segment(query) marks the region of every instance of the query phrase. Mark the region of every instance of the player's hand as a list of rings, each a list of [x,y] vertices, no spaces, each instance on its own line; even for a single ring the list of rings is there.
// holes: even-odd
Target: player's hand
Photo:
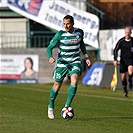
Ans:
[[[88,57],[86,59],[85,57],[86,63],[89,67],[90,65],[91,67],[91,62]]]
[[[56,60],[52,57],[49,58],[49,63],[54,63],[55,61]]]
[[[114,66],[117,66],[118,62],[119,61],[114,60]]]

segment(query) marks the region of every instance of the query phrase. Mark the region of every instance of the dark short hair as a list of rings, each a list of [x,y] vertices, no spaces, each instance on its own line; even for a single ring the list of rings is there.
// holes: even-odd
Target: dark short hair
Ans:
[[[66,19],[70,19],[70,22],[73,23],[74,23],[74,18],[70,15],[66,15],[63,19],[63,20]]]

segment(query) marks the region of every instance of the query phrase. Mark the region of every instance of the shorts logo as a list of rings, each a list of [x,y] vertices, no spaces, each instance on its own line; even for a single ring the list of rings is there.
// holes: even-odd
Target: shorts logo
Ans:
[[[56,73],[55,77],[56,79],[60,79],[61,78],[61,74],[57,73]]]

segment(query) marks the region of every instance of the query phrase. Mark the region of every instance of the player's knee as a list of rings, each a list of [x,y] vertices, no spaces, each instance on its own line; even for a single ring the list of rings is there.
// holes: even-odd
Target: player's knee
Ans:
[[[131,75],[133,74],[133,66],[130,65],[128,68],[128,74]]]
[[[78,82],[78,79],[74,78],[76,79],[72,79],[71,82],[71,84],[74,86],[76,86]]]
[[[59,91],[62,84],[62,83],[55,82],[53,86],[56,91]]]
[[[77,74],[73,74],[71,77],[71,84],[74,86],[76,86],[78,82],[78,75]]]
[[[128,75],[133,75],[133,72],[131,70],[130,72],[129,70]]]

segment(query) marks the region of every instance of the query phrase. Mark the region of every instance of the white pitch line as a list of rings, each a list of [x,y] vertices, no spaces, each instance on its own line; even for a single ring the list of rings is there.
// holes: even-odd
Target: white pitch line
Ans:
[[[103,98],[109,99],[118,100],[129,101],[133,101],[133,99],[128,99],[127,97],[123,98],[112,97],[106,96],[94,95],[88,94],[84,94],[78,93],[75,95],[82,96],[90,97]],[[62,94],[68,94],[65,92],[58,92]],[[46,90],[42,90],[49,93],[51,91]],[[41,88],[40,90],[42,91]]]
[[[123,98],[112,97],[108,96],[103,96],[97,95],[85,94],[77,93],[76,95],[80,96],[91,97],[99,98],[108,99],[118,100],[123,101],[129,101],[133,102],[133,99],[128,99],[127,97]],[[30,90],[34,91],[32,90],[36,91],[45,92],[49,93],[51,91],[49,90],[45,90],[33,88],[19,88],[15,87],[18,89]],[[61,94],[68,94],[65,92],[58,92]],[[13,88],[15,88],[14,86]]]
[[[89,97],[87,96],[91,97],[102,98],[111,99],[118,100],[129,101],[133,101],[133,99],[129,99],[125,97],[126,98],[119,98],[106,96],[93,95],[85,94],[76,94],[81,96],[85,96]]]

